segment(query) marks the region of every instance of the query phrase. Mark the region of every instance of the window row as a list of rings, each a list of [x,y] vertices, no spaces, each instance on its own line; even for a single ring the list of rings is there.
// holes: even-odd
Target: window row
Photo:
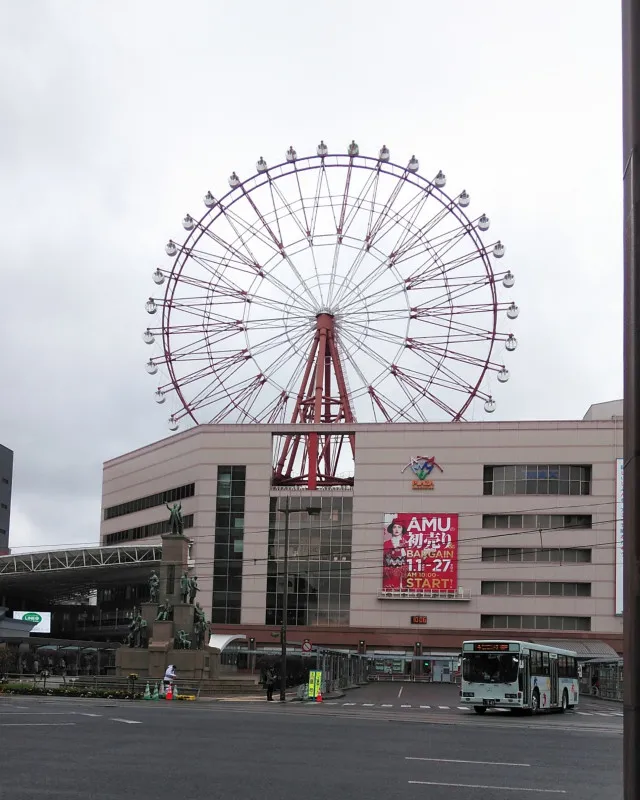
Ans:
[[[246,466],[240,465],[218,466],[216,501],[216,520],[214,545],[212,624],[240,624],[242,600],[242,581],[245,495],[246,489]]]
[[[488,547],[482,549],[482,562],[514,562],[519,563],[523,562],[586,563],[592,563],[592,553],[590,548],[501,548]]]
[[[141,498],[123,503],[104,509],[104,519],[107,520],[139,511],[179,501],[194,496],[195,492],[195,484],[191,483],[183,486],[171,489]]]
[[[528,529],[532,530],[572,528],[592,528],[592,515],[530,514],[485,514],[482,518],[482,527],[490,529]]]
[[[484,467],[483,484],[484,495],[589,495],[591,491],[591,465],[497,465]]]
[[[481,581],[481,591],[482,595],[517,596],[542,596],[591,597],[591,584],[580,582],[546,582],[524,581]]]
[[[579,616],[498,615],[481,615],[481,629],[498,629],[502,630],[511,629],[540,630],[575,631],[591,631],[591,618]]]
[[[113,545],[122,542],[137,540],[155,536],[160,536],[166,533],[170,532],[170,524],[169,520],[165,520],[138,527],[124,530],[105,535],[104,545]],[[194,515],[190,514],[183,517],[184,527],[186,529],[192,528],[194,523]]]

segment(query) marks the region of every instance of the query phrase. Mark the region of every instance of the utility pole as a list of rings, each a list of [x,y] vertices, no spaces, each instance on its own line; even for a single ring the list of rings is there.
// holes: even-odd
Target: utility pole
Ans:
[[[624,276],[624,522],[624,792],[625,800],[640,800],[640,506],[640,228],[638,214],[640,197],[640,0],[622,0],[623,108]]]
[[[290,526],[289,520],[292,513],[298,513],[305,512],[310,516],[320,514],[321,508],[311,506],[298,509],[291,509],[290,504],[290,497],[287,493],[285,500],[285,507],[278,510],[285,515],[283,569],[284,586],[283,593],[281,634],[280,695],[280,702],[286,702],[287,658],[287,628],[289,584],[289,564],[288,560],[289,548]]]

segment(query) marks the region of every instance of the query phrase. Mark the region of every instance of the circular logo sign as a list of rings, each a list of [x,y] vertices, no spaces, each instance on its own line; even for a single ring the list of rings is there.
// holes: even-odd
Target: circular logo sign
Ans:
[[[35,612],[30,612],[23,615],[22,619],[25,621],[37,624],[43,621],[41,615]]]

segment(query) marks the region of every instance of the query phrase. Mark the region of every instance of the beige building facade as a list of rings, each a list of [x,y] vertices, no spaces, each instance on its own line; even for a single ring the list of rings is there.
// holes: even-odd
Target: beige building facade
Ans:
[[[420,424],[357,424],[347,429],[356,436],[352,486],[308,490],[271,486],[274,436],[313,431],[313,426],[253,425],[199,426],[104,463],[101,536],[102,544],[156,540],[166,529],[168,513],[164,503],[181,501],[193,573],[199,578],[200,600],[217,632],[239,632],[261,644],[272,644],[283,620],[285,519],[289,520],[287,619],[290,640],[374,652],[410,651],[419,645],[421,653],[456,652],[463,639],[496,637],[579,642],[603,643],[622,652],[622,618],[616,611],[617,460],[622,456],[621,402],[593,405],[583,420]],[[423,540],[403,540],[404,576],[396,580],[385,559],[393,520],[416,518],[414,534],[425,520],[427,534],[443,520],[457,524],[457,542],[444,541],[438,564],[452,562],[444,583],[431,558],[428,572],[416,566]],[[413,558],[411,569],[427,579],[407,581],[406,557]],[[433,458],[429,474],[413,467]],[[307,507],[320,511],[310,517]],[[336,435],[347,428],[335,426]]]

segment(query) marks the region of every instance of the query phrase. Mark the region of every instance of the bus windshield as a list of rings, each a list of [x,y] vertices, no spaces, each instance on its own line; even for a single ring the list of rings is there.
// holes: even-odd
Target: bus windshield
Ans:
[[[514,683],[518,678],[518,671],[519,659],[517,654],[511,653],[470,653],[463,656],[463,679],[470,682],[487,683]]]

